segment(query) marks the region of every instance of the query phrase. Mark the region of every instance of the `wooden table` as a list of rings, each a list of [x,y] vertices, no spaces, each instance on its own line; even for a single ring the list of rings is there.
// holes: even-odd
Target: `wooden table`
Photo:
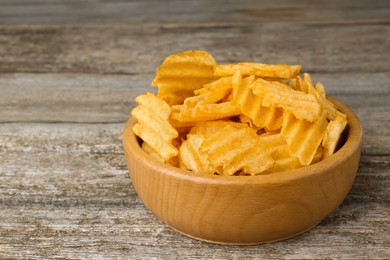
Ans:
[[[390,1],[343,1],[181,1],[84,1],[0,0],[0,258],[185,258],[232,258],[297,259],[308,258],[335,259],[390,258],[390,100]],[[364,126],[365,136],[361,161],[356,180],[350,193],[338,210],[309,232],[285,241],[255,246],[223,246],[196,241],[175,232],[153,216],[140,201],[131,185],[124,158],[121,140],[122,128],[134,103],[133,98],[144,91],[156,91],[149,86],[156,68],[167,55],[186,49],[200,49],[210,51],[219,63],[246,61],[273,63],[303,64],[303,71],[311,73],[314,80],[323,82],[330,94],[350,106],[359,116]]]

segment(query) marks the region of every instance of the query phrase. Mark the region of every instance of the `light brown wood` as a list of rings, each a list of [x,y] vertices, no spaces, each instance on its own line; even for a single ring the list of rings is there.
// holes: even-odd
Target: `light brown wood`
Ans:
[[[208,1],[204,0],[173,1],[137,0],[128,1],[108,0],[52,0],[0,0],[0,259],[88,259],[92,258],[171,259],[389,259],[390,223],[390,102],[390,60],[388,56],[390,45],[390,2],[386,0],[331,0],[327,1],[273,0]],[[155,69],[167,55],[186,49],[203,49],[211,52],[219,63],[247,61],[301,64],[314,80],[323,82],[328,93],[350,107],[358,116],[365,130],[361,161],[352,189],[340,206],[312,230],[291,239],[249,247],[205,243],[179,234],[151,214],[132,188],[122,148],[122,130],[137,95],[149,91]]]
[[[285,239],[302,233],[310,229],[319,223],[339,206],[349,191],[354,181],[359,163],[363,130],[358,118],[348,107],[333,99],[336,106],[348,116],[348,136],[345,143],[340,150],[328,158],[310,166],[290,171],[254,176],[219,176],[195,173],[170,166],[157,161],[146,154],[140,147],[138,140],[132,131],[135,121],[132,117],[124,128],[123,139],[125,154],[133,186],[144,203],[154,214],[177,231],[194,238],[215,243],[228,244],[257,244]]]

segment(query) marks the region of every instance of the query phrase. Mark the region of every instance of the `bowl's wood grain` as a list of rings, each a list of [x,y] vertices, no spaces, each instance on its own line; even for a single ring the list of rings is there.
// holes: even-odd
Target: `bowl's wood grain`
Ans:
[[[295,170],[256,176],[213,176],[195,173],[173,167],[162,163],[147,155],[140,147],[136,137],[131,130],[136,120],[130,119],[124,129],[123,140],[126,158],[132,183],[137,193],[147,207],[157,216],[177,231],[194,238],[215,243],[228,244],[256,244],[284,239],[302,233],[316,225],[339,206],[349,191],[355,178],[359,162],[362,138],[362,127],[356,115],[347,107],[336,100],[332,99],[336,106],[348,116],[347,142],[335,154],[316,164]]]

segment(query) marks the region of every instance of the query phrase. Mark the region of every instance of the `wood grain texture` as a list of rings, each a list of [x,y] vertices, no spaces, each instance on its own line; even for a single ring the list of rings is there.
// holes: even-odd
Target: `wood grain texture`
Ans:
[[[388,98],[390,93],[389,16],[390,5],[388,1],[287,1],[144,1],[90,0],[86,1],[0,0],[0,258],[46,259],[51,258],[191,258],[336,259],[385,259],[390,257],[389,189],[390,171],[390,109]],[[219,63],[249,61],[294,63],[303,64],[303,70],[313,73],[313,79],[323,81],[329,93],[347,104],[358,114],[365,130],[362,156],[357,176],[351,191],[341,206],[313,230],[298,237],[277,243],[246,247],[213,245],[189,239],[173,231],[151,215],[138,198],[128,177],[121,142],[122,127],[134,105],[133,98],[149,89],[155,67],[169,54],[186,49],[203,49],[212,52]]]

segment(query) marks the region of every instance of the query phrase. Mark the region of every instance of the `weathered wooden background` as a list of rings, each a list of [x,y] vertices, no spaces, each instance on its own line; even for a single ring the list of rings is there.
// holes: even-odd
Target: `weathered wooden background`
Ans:
[[[186,257],[199,258],[332,259],[390,259],[390,2],[385,0],[345,1],[194,1],[52,0],[0,0],[0,258],[181,258]],[[149,90],[156,66],[169,54],[188,49],[203,49],[211,52],[219,63],[245,61],[302,64],[304,71],[311,72],[314,80],[323,82],[330,94],[347,104],[358,114],[366,131],[361,162],[355,184],[341,207],[314,229],[300,236],[280,242],[249,247],[213,245],[191,239],[176,233],[158,220],[143,206],[132,187],[125,164],[121,142],[121,131],[138,94]]]

